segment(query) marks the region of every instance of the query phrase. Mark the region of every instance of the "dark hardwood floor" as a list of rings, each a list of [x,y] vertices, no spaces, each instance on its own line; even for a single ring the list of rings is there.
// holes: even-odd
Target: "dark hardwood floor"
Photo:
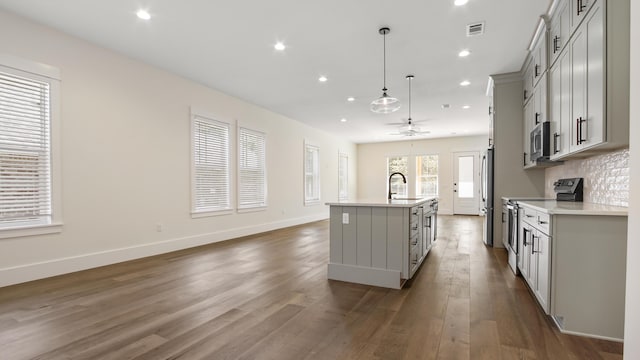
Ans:
[[[539,308],[520,277],[515,277],[506,264],[506,251],[487,248],[481,242],[481,217],[440,216],[438,240],[419,272],[401,291],[326,280],[329,246],[328,222],[324,221],[172,253],[0,289],[0,359],[366,359],[622,359],[622,344],[561,334]]]

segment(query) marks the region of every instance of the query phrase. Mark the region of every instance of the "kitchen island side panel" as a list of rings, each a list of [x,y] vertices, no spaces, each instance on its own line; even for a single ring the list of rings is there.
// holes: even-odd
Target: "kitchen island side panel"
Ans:
[[[381,207],[371,208],[372,213],[371,220],[372,224],[371,231],[371,241],[372,261],[371,266],[375,268],[387,268],[387,208]]]
[[[408,215],[405,220],[405,211],[407,214],[409,210],[402,208],[387,208],[387,269],[401,271],[406,277],[406,275],[403,271],[403,261],[402,257],[403,249],[403,243],[406,243],[408,238]]]
[[[342,211],[343,207],[339,206],[331,206],[330,209],[330,263],[343,263],[342,240]]]
[[[343,254],[343,264],[352,265],[357,265],[357,240],[358,236],[357,231],[357,224],[356,207],[343,207],[342,214],[348,214],[349,223],[342,225],[342,240],[343,244],[342,248]]]
[[[368,207],[358,207],[356,209],[357,217],[356,215],[357,229],[357,243],[356,247],[357,257],[357,265],[360,266],[371,267],[372,261],[372,208]]]

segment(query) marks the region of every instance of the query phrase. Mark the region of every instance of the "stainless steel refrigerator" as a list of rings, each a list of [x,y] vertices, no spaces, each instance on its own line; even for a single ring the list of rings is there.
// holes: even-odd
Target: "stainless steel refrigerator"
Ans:
[[[493,227],[494,211],[494,148],[489,148],[482,154],[481,171],[482,205],[481,211],[484,215],[483,236],[484,243],[489,246],[493,246],[493,237],[494,231]]]

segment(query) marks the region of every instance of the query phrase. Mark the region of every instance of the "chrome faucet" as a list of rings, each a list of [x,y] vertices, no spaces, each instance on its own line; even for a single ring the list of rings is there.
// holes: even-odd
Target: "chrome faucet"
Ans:
[[[399,172],[395,172],[389,175],[388,183],[388,187],[389,189],[388,192],[388,200],[390,200],[392,199],[391,184],[391,180],[394,175],[399,175],[402,177],[403,181],[403,183],[407,184],[406,177],[401,173]]]

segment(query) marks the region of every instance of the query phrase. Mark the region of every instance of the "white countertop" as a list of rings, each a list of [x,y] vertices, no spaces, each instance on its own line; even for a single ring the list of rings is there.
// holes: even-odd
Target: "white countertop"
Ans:
[[[593,215],[616,216],[628,216],[628,208],[624,207],[582,202],[561,201],[551,200],[523,200],[525,201],[517,200],[518,205],[525,206],[553,215]]]
[[[427,198],[411,199],[395,199],[389,200],[385,198],[356,199],[352,200],[344,200],[336,202],[328,202],[324,204],[334,206],[344,206],[367,207],[411,207],[421,205],[427,202],[438,198],[434,197],[425,197]]]

